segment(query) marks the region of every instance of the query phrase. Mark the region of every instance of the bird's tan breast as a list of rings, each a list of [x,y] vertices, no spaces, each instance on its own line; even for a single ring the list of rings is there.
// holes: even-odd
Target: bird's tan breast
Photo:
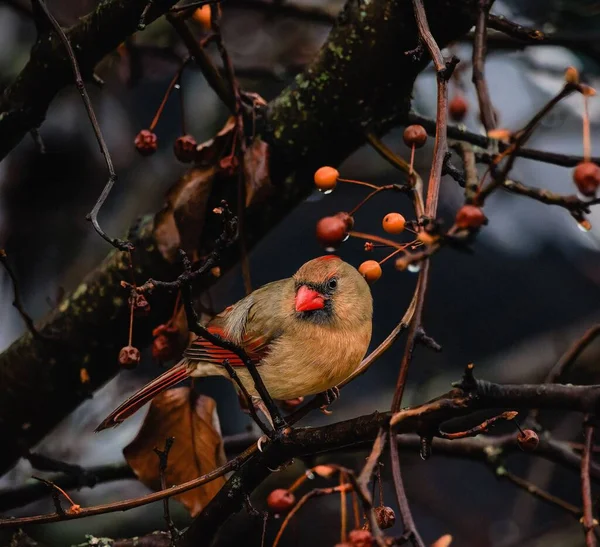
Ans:
[[[292,335],[285,335],[274,342],[268,355],[261,363],[259,371],[271,396],[276,399],[288,399],[315,394],[333,387],[341,382],[358,367],[367,350],[371,335],[371,324],[358,329],[340,331],[317,325],[304,325]],[[250,393],[255,394],[253,388]]]

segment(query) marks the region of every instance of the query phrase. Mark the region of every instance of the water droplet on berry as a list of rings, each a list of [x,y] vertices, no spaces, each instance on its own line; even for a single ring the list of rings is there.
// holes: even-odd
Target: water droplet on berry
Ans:
[[[181,85],[179,84],[175,84],[174,88],[178,90],[181,89]]]
[[[333,189],[329,189],[325,190],[318,190],[323,192],[322,193],[325,195],[328,195],[332,193],[333,191]]]
[[[420,263],[410,263],[407,268],[409,272],[416,273],[417,273],[421,270],[421,266]]]
[[[313,480],[315,479],[315,475],[314,474],[311,470],[307,470],[306,473],[306,475],[309,480]]]
[[[348,234],[346,234],[346,235],[342,241],[343,242],[347,241],[349,239],[350,235]]]
[[[325,250],[326,252],[331,253],[335,252],[337,250],[333,247],[329,246],[330,247],[326,247]]]
[[[579,200],[586,202],[591,201],[596,198],[595,197],[594,195],[589,195],[587,196],[581,193],[582,192],[577,192],[576,194]]]

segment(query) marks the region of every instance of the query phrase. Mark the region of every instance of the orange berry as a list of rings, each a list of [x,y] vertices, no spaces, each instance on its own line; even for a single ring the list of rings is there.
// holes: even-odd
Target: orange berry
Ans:
[[[450,115],[453,120],[458,122],[462,121],[465,117],[467,113],[468,109],[468,104],[465,98],[461,95],[455,95],[451,100],[449,104],[449,111]]]
[[[580,193],[587,197],[591,197],[595,196],[597,190],[600,185],[600,167],[591,161],[584,161],[577,165],[573,172],[573,179]]]
[[[401,214],[393,212],[394,213],[388,213],[384,218],[382,222],[383,229],[388,233],[393,234],[398,234],[404,231],[406,222],[404,217]]]
[[[347,225],[343,218],[336,216],[331,216],[329,217],[325,217],[319,220],[316,227],[316,233],[317,239],[324,247],[337,247],[343,242],[347,235]]]
[[[422,231],[417,234],[417,239],[426,245],[430,245],[434,243],[436,241],[437,237],[425,231]]]
[[[360,265],[358,270],[360,274],[361,273],[368,283],[373,283],[379,279],[382,274],[382,270],[380,265],[377,261],[373,260],[367,260]]]
[[[314,177],[314,181],[317,188],[323,191],[332,190],[334,189],[337,183],[339,176],[339,172],[334,167],[325,166],[320,168],[315,172]]]
[[[197,21],[205,30],[210,30],[211,26],[211,5],[203,5],[195,10],[193,15],[193,19]]]
[[[293,493],[286,489],[277,489],[272,491],[269,495],[267,499],[267,505],[272,511],[279,512],[287,511],[292,508],[295,503],[295,497]]]
[[[420,125],[415,124],[406,127],[403,134],[403,139],[405,143],[408,147],[412,147],[413,145],[417,148],[421,148],[425,143],[427,139],[427,133],[424,127]]]
[[[530,429],[525,429],[517,434],[517,442],[519,447],[524,451],[532,451],[536,449],[539,443],[539,438],[536,432]]]
[[[459,210],[456,215],[455,221],[457,226],[462,229],[469,228],[478,228],[487,223],[487,219],[484,214],[481,208],[473,205],[464,205]]]

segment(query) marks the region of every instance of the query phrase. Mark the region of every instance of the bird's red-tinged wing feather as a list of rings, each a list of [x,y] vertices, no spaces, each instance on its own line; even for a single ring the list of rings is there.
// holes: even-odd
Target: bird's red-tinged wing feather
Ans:
[[[196,361],[200,361],[210,363],[217,365],[221,365],[226,358],[233,367],[245,366],[243,362],[239,356],[231,350],[216,345],[204,338],[198,336],[190,345],[184,353],[184,358]],[[254,363],[258,365],[262,358],[268,353],[270,339],[266,336],[257,336],[250,333],[245,333],[242,337],[241,341],[238,345],[242,348]],[[211,325],[206,328],[210,333],[227,340],[224,329],[216,325]]]

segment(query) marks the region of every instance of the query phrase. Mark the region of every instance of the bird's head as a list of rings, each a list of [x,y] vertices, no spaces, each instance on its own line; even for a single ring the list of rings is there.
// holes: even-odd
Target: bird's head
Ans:
[[[352,266],[334,255],[327,255],[312,260],[304,264],[293,277],[295,290],[294,309],[298,318],[320,324],[331,324],[350,325],[372,320],[372,298],[369,286],[360,273]]]

